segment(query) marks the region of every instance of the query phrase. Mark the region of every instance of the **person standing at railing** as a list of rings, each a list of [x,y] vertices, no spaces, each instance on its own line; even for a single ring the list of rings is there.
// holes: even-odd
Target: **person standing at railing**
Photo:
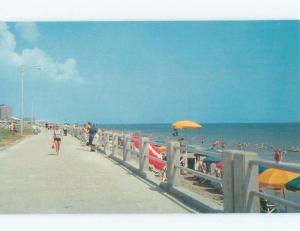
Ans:
[[[98,129],[96,134],[95,134],[93,139],[91,148],[91,152],[95,151],[100,148],[100,135],[101,129]]]
[[[178,135],[178,129],[175,128],[173,131],[173,134],[171,134],[175,137],[179,136]]]
[[[86,146],[88,141],[87,129],[87,125],[85,123],[81,129],[81,138],[82,146]]]
[[[93,149],[95,149],[93,144],[93,140],[96,133],[97,133],[97,129],[95,124],[92,124],[89,130],[89,146],[91,147],[90,151],[96,151]]]

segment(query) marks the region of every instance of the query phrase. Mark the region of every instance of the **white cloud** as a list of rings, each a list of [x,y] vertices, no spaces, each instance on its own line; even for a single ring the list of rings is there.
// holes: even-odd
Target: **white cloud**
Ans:
[[[16,23],[15,26],[16,30],[19,32],[23,39],[24,39],[29,42],[33,43],[37,41],[40,34],[38,28],[36,24],[32,22],[18,22],[20,23]]]
[[[42,74],[34,75],[41,77],[51,79],[58,81],[65,81],[70,80],[78,82],[84,82],[77,70],[76,66],[76,62],[73,58],[69,58],[62,62],[56,61],[52,57],[42,50],[38,48],[30,49],[25,49],[19,53],[16,50],[16,41],[14,35],[10,32],[8,27],[6,23],[0,22],[0,70],[1,74],[0,77],[6,76],[2,73],[10,73],[20,70],[21,65],[27,67],[39,65],[41,69]]]

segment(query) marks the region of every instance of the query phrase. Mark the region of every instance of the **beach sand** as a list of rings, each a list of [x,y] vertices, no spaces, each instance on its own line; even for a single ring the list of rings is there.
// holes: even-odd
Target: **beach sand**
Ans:
[[[223,196],[217,189],[213,188],[209,181],[202,183],[197,178],[193,176],[193,174],[188,173],[184,175],[183,174],[179,185],[185,188],[194,193],[199,194],[204,197],[219,205],[223,206]],[[136,166],[138,166],[139,161],[137,156],[132,155],[129,161],[128,162]],[[150,173],[151,177],[155,178],[157,182],[162,182],[161,177],[152,172],[147,172]],[[119,148],[118,155],[119,158],[122,158],[122,149]]]

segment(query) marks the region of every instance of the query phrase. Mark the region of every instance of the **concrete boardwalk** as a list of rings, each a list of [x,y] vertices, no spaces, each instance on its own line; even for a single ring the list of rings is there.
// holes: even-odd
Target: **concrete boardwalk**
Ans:
[[[0,213],[187,213],[195,211],[162,191],[157,187],[132,174],[128,170],[99,153],[90,152],[83,148],[75,138],[68,136],[63,140],[61,154],[60,156],[53,155],[54,151],[50,147],[51,143],[50,132],[44,132],[36,136],[32,136],[9,148],[0,152]]]

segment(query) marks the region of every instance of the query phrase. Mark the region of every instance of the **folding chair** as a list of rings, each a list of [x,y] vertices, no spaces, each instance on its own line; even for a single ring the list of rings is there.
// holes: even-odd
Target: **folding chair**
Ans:
[[[275,205],[271,203],[267,200],[263,198],[260,198],[260,209],[261,213],[277,213],[276,205]]]

